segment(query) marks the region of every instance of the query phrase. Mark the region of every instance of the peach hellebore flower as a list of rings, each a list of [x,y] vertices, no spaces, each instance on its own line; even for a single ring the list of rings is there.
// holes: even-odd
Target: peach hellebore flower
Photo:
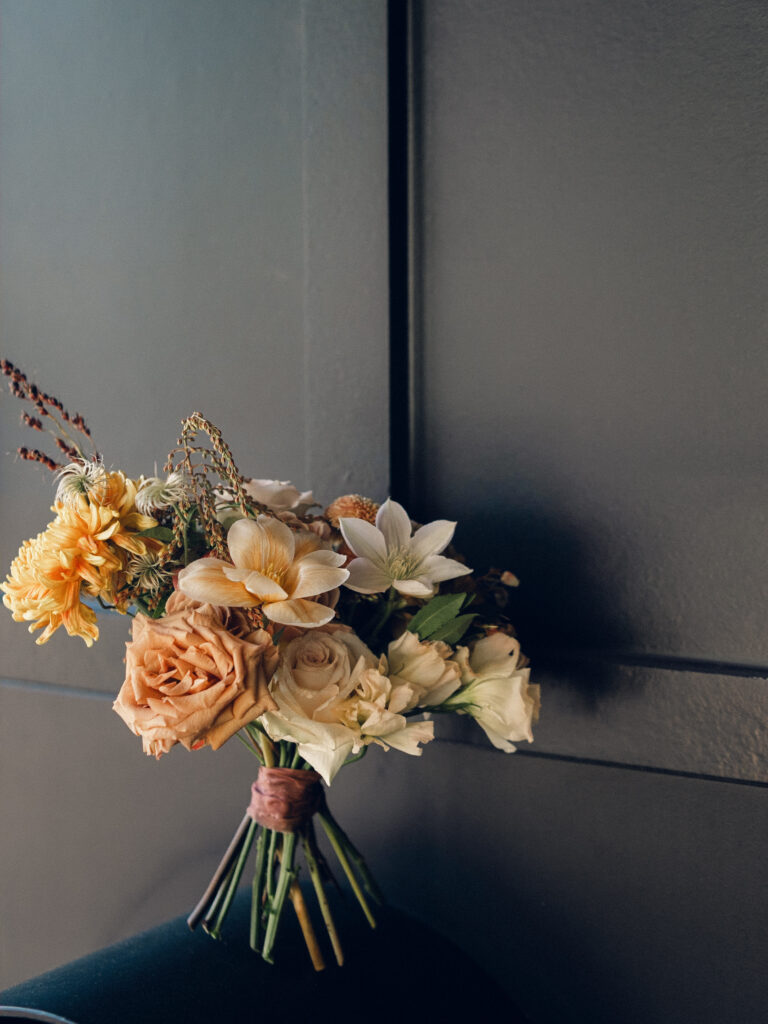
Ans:
[[[343,568],[344,556],[327,549],[317,535],[307,530],[295,532],[272,516],[260,515],[256,520],[242,519],[235,522],[228,531],[227,543],[234,566],[216,558],[203,558],[191,563],[179,573],[178,587],[182,592],[195,600],[221,606],[239,608],[260,607],[269,620],[279,624],[309,628],[325,624],[335,616],[333,608],[309,598],[316,598],[341,585],[350,574]]]
[[[168,601],[166,615],[156,620],[138,614],[133,622],[133,641],[126,644],[126,678],[113,707],[135,735],[142,737],[144,752],[159,758],[178,742],[190,750],[209,744],[215,751],[239,729],[276,706],[267,689],[279,656],[267,631],[253,629],[244,613],[197,603],[177,592]]]
[[[375,526],[363,519],[339,517],[339,526],[346,544],[357,557],[348,564],[349,578],[346,585],[349,589],[365,594],[381,593],[393,587],[403,595],[419,598],[431,598],[440,582],[470,573],[470,568],[454,560],[440,555],[452,539],[456,524],[442,519],[420,527],[411,537],[412,527],[408,514],[400,504],[388,499],[377,512]]]

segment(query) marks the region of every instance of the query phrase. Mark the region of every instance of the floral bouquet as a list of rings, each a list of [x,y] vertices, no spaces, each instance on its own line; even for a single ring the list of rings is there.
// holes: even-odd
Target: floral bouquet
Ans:
[[[98,639],[97,606],[132,616],[132,638],[126,645],[126,676],[113,708],[141,740],[145,753],[159,758],[179,743],[191,752],[208,745],[215,750],[236,734],[260,764],[247,809],[204,895],[187,920],[218,938],[250,854],[254,852],[250,945],[271,963],[283,910],[292,903],[316,970],[324,966],[323,954],[297,879],[301,851],[336,962],[344,961],[327,891],[332,869],[317,840],[321,830],[371,927],[381,895],[363,858],[329,811],[325,794],[340,769],[362,758],[373,744],[417,757],[434,736],[434,713],[470,715],[497,748],[511,753],[514,741],[530,740],[540,698],[504,610],[514,575],[494,570],[477,577],[450,547],[456,523],[440,520],[418,526],[395,500],[378,503],[356,494],[340,496],[324,509],[288,483],[242,477],[220,432],[198,412],[186,419],[161,476],[133,479],[104,465],[82,415],[73,415],[5,359],[0,364],[14,394],[28,404],[22,420],[30,429],[53,434],[57,460],[36,448],[19,447],[18,454],[57,473],[54,519],[40,535],[24,542],[1,589],[15,620],[28,622],[42,644],[60,627],[91,645]]]

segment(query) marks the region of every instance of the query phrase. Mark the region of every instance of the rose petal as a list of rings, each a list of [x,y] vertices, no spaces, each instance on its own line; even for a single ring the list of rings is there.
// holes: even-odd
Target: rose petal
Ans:
[[[346,544],[357,556],[365,558],[376,564],[383,563],[387,556],[387,548],[384,536],[376,527],[364,520],[355,518],[341,517],[339,521],[339,526]]]
[[[246,568],[260,572],[267,570],[275,573],[286,570],[293,560],[295,544],[292,531],[284,524],[272,516],[260,515],[257,520],[243,519],[237,521],[231,526],[227,535],[227,541],[231,557],[238,568]]]
[[[402,505],[388,498],[380,508],[376,517],[376,527],[384,536],[388,550],[393,551],[407,546],[411,537],[411,524],[409,516]]]

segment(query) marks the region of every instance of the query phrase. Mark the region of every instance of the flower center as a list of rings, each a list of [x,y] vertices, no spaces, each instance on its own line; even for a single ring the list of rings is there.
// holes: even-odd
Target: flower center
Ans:
[[[264,576],[268,577],[280,586],[283,586],[286,571],[284,567],[277,566],[273,563],[270,562],[262,571]]]
[[[416,575],[421,561],[406,548],[398,548],[389,554],[386,563],[385,570],[391,579],[396,580],[406,580]]]

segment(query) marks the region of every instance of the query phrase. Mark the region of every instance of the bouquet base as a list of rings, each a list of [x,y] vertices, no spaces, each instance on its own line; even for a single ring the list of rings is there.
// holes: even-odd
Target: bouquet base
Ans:
[[[383,905],[382,895],[362,856],[328,809],[320,778],[315,772],[299,769],[262,767],[252,787],[252,800],[206,890],[186,922],[193,931],[199,924],[212,938],[221,939],[221,930],[241,881],[251,852],[255,850],[252,887],[249,939],[251,948],[269,963],[274,963],[274,951],[280,925],[287,903],[292,905],[314,968],[318,971],[325,969],[326,963],[298,877],[300,868],[298,854],[302,853],[316,901],[335,961],[340,967],[344,962],[344,953],[327,893],[328,884],[339,888],[317,840],[316,821],[327,838],[336,861],[345,876],[370,927],[377,927],[371,904]]]

